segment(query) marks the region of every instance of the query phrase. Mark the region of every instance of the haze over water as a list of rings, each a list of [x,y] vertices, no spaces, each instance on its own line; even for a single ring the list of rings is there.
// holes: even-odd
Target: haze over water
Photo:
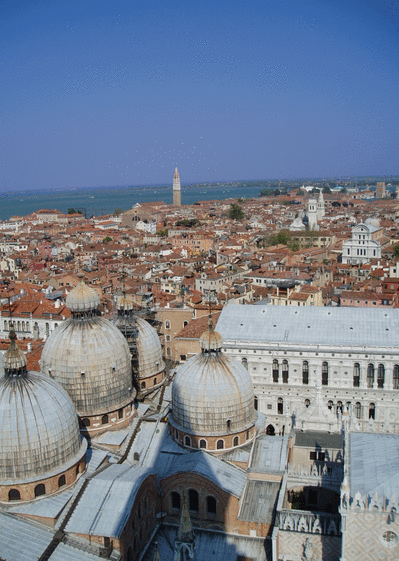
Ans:
[[[56,209],[66,213],[69,208],[79,209],[89,217],[93,215],[100,215],[113,213],[116,208],[127,210],[137,203],[163,201],[168,204],[172,204],[172,186],[149,186],[147,187],[117,187],[82,189],[54,192],[32,191],[0,195],[0,219],[6,220],[15,215],[24,216],[43,208],[48,209]],[[248,198],[257,197],[262,187],[252,185],[246,187],[242,184],[224,184],[222,185],[203,185],[187,187],[182,186],[182,204],[189,205],[202,200],[219,200],[242,197]]]

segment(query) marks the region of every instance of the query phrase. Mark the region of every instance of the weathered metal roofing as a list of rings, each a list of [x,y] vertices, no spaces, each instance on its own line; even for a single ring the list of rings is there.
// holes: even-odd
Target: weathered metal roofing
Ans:
[[[71,397],[80,416],[106,413],[119,408],[133,400],[135,394],[132,381],[130,352],[125,338],[114,324],[102,317],[93,317],[79,320],[71,318],[63,322],[51,335],[44,345],[41,357],[41,370],[44,374],[49,375],[61,384]]]
[[[153,472],[146,468],[116,464],[109,467],[91,480],[76,507],[66,527],[66,531],[81,534],[89,534],[119,538],[129,516],[137,493],[144,480]]]
[[[86,451],[87,441],[81,437],[76,412],[70,399],[64,390],[54,380],[35,372],[28,372],[25,376],[0,378],[0,483],[5,484],[33,481],[59,473],[80,460]]]
[[[240,510],[238,519],[254,522],[259,522],[271,524],[273,520],[280,486],[279,482],[260,481],[248,480],[241,502]]]
[[[252,559],[258,561],[266,561],[266,555],[265,548],[270,549],[264,538],[260,539],[235,535],[229,535],[221,532],[201,530],[194,528],[195,542],[195,557],[196,561],[235,561],[241,559]],[[173,561],[174,557],[174,552],[171,546],[176,539],[177,529],[169,526],[164,526],[162,530],[158,530],[144,556],[142,561],[153,561],[154,557],[155,545],[157,542],[160,555],[161,561]]]
[[[288,456],[288,446],[289,436],[268,436],[264,435],[259,437],[255,440],[253,454],[251,460],[250,470],[259,473],[283,473],[286,467]]]
[[[242,494],[247,480],[247,474],[239,468],[221,460],[207,453],[199,451],[195,451],[183,455],[169,454],[165,454],[155,466],[161,479],[180,472],[189,472],[201,475],[209,479],[230,494],[239,498]]]
[[[23,514],[37,516],[47,518],[56,518],[65,506],[75,492],[75,487],[68,489],[61,493],[58,493],[50,497],[45,497],[41,500],[18,504],[10,503],[10,506],[7,505],[8,512],[15,514]]]
[[[90,552],[84,549],[82,545],[82,549],[78,549],[68,544],[60,543],[56,548],[49,558],[49,561],[103,561],[105,557],[101,557]]]
[[[373,495],[376,491],[381,498],[384,496],[390,498],[394,495],[399,498],[399,435],[360,433],[352,432],[350,436],[349,454],[350,458],[349,474],[350,480],[350,492],[352,497],[359,491],[363,496],[367,494]]]
[[[252,426],[256,419],[256,412],[254,408],[254,393],[252,380],[246,369],[235,359],[218,352],[201,352],[191,358],[177,370],[172,389],[172,409],[171,422],[175,425],[189,433],[214,436],[243,431]]]
[[[318,431],[295,431],[295,446],[300,447],[328,449],[343,449],[343,438],[342,434],[337,433],[333,433]]]
[[[37,561],[52,540],[53,536],[53,532],[49,529],[42,528],[36,525],[33,526],[26,522],[4,514],[0,514],[0,558],[6,561]]]
[[[242,343],[271,342],[279,342],[287,344],[307,344],[346,345],[399,347],[399,309],[347,308],[339,308],[311,306],[298,307],[269,305],[261,306],[235,305],[224,307],[217,323],[216,329],[222,334],[226,345],[233,341]]]

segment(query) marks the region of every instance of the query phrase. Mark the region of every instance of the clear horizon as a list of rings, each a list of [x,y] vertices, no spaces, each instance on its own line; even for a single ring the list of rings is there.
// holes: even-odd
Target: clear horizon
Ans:
[[[2,162],[0,168],[0,193],[24,190],[101,188],[108,185],[131,186],[170,184],[177,164],[184,184],[242,181],[235,177],[251,177],[262,182],[272,178],[332,178],[398,175],[399,103],[398,54],[399,13],[395,5],[379,0],[289,0],[273,5],[260,0],[189,3],[180,0],[170,3],[153,0],[143,3],[66,0],[63,4],[42,1],[4,0],[0,6],[2,47],[0,101],[3,136]]]

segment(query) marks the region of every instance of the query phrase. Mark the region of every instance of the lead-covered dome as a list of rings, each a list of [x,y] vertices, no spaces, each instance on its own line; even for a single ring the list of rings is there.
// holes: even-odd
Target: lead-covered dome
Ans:
[[[155,329],[146,321],[137,317],[135,320],[138,332],[137,337],[138,365],[138,378],[141,379],[151,377],[164,370],[165,367],[162,356],[162,349],[158,335]]]
[[[83,280],[83,275],[79,274],[80,281],[76,287],[67,295],[66,301],[66,305],[71,312],[85,312],[92,311],[98,309],[100,303],[100,299],[98,293],[93,289],[85,284]]]
[[[252,381],[247,371],[238,361],[221,353],[222,338],[220,334],[210,329],[202,335],[200,340],[202,351],[190,359],[178,369],[172,388],[172,414],[171,425],[185,433],[203,436],[216,436],[242,433],[254,426],[256,415],[254,407],[254,394]]]
[[[85,453],[87,444],[80,434],[77,415],[73,405],[65,391],[53,380],[37,372],[27,372],[24,376],[0,378],[0,485],[8,485],[44,479],[66,470],[81,460]]]
[[[96,293],[82,282],[68,295],[67,304],[73,316],[60,324],[52,333],[44,345],[41,357],[41,371],[59,382],[72,399],[80,417],[89,417],[107,414],[118,409],[122,409],[133,401],[135,394],[132,381],[130,352],[126,341],[122,334],[114,324],[99,315],[97,301],[94,295]],[[104,417],[103,424],[108,425],[108,420]]]
[[[100,317],[94,317],[78,320],[72,317],[62,323],[51,335],[44,345],[41,357],[41,370],[59,382],[71,397],[80,416],[86,416],[99,415],[122,407],[133,400],[130,354],[126,340],[116,326],[104,318]]]
[[[27,372],[25,356],[16,344],[16,336],[13,330],[10,334],[10,345],[4,356],[4,376],[0,380],[0,501],[19,500],[30,500],[40,495],[53,492],[61,486],[74,481],[84,461],[87,444],[80,434],[77,415],[73,405],[67,394],[54,380],[35,372]],[[54,485],[52,478],[58,479],[58,485]]]

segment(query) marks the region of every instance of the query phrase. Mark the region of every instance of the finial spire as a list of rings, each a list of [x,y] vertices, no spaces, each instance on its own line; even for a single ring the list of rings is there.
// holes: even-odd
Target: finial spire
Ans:
[[[16,342],[17,337],[13,327],[13,325],[9,333],[10,340],[10,344],[8,348],[4,354],[4,368],[6,377],[18,377],[26,375],[26,370],[27,360],[25,355],[19,347]]]

